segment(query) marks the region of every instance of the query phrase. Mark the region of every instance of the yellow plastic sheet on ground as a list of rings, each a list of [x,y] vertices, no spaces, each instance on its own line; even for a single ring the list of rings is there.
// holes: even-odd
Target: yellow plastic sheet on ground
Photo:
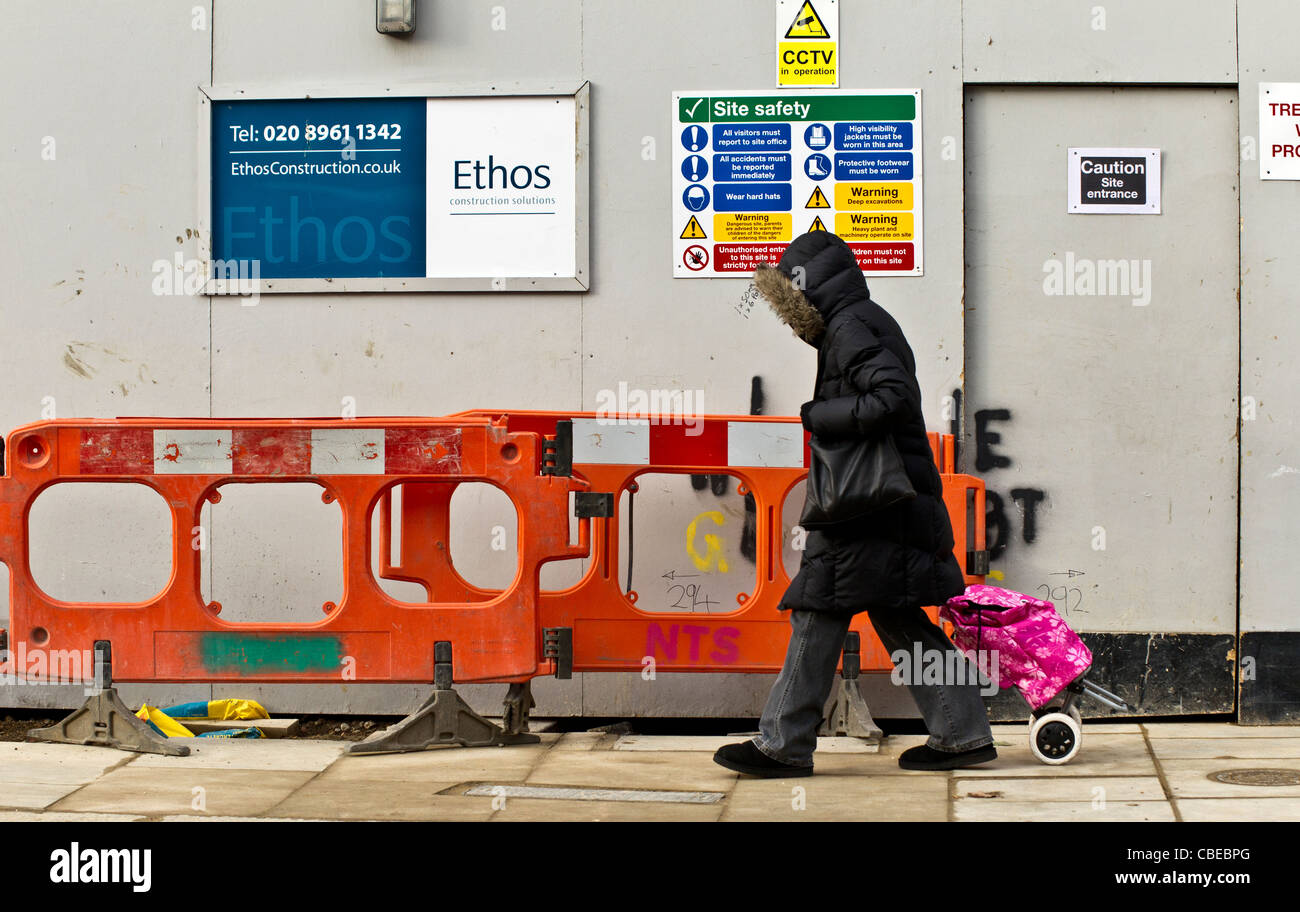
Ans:
[[[173,718],[184,719],[241,720],[262,719],[270,719],[268,712],[255,700],[231,698],[216,699],[218,700],[192,702],[169,707],[164,711]]]
[[[233,698],[224,698],[217,700],[192,702],[169,707],[165,710],[143,703],[136,715],[165,737],[196,737],[193,733],[176,719],[203,720],[233,720],[270,719],[269,714],[257,701]],[[228,738],[264,738],[261,728],[249,727],[206,732],[197,737]]]
[[[136,716],[149,723],[161,734],[167,737],[194,737],[194,733],[173,719],[161,710],[143,703]]]

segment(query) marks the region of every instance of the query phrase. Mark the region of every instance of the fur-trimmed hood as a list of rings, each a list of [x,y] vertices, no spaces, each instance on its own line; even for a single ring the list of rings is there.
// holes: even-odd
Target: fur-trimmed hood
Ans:
[[[754,279],[758,291],[765,297],[774,313],[802,339],[811,345],[819,345],[825,326],[822,316],[811,304],[801,290],[795,287],[791,279],[777,268],[765,263],[757,267]]]
[[[820,347],[826,324],[834,313],[853,300],[869,300],[869,292],[855,255],[842,239],[826,231],[812,231],[799,236],[787,248],[776,267],[761,263],[755,272],[754,283],[778,318],[811,346]]]

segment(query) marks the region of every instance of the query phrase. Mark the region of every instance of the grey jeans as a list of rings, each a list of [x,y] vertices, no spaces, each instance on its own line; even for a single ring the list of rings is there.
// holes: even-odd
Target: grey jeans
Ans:
[[[792,633],[783,667],[771,691],[760,721],[760,734],[753,737],[754,744],[769,757],[798,766],[811,766],[819,727],[851,619],[847,616],[795,609],[791,611]],[[944,662],[943,668],[962,666],[966,674],[953,676],[963,683],[920,684],[907,677],[908,686],[930,734],[928,746],[938,751],[961,752],[993,744],[993,737],[973,666],[960,653]],[[903,612],[878,612],[869,614],[873,627],[891,656],[900,650],[912,655],[918,643],[923,654],[955,652],[955,648],[942,630],[918,608]]]

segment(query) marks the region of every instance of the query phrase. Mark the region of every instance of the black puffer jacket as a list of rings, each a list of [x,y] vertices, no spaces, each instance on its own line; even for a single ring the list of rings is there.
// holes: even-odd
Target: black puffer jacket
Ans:
[[[853,614],[866,610],[896,610],[940,604],[965,590],[962,572],[954,554],[953,530],[942,496],[942,485],[926,435],[913,353],[896,321],[873,300],[852,251],[838,236],[819,230],[794,239],[777,267],[760,266],[754,280],[774,310],[803,340],[818,348],[819,380],[813,403],[806,407],[806,426],[820,438],[864,437],[892,431],[917,497],[833,530],[809,531],[800,567],[779,607]]]

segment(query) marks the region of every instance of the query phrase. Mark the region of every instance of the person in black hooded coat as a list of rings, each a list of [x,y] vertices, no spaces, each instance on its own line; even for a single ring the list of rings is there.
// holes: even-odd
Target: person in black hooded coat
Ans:
[[[819,230],[794,239],[776,267],[761,265],[754,282],[777,315],[799,338],[818,349],[818,375],[814,396],[801,410],[802,425],[820,439],[832,440],[892,434],[917,496],[840,527],[808,531],[801,566],[778,606],[790,610],[794,635],[754,740],[721,748],[714,759],[730,769],[761,776],[811,775],[816,735],[852,615],[865,610],[889,653],[939,650],[947,668],[961,671],[943,684],[921,684],[919,667],[905,678],[931,733],[928,744],[903,752],[899,765],[909,769],[951,769],[995,759],[996,753],[976,674],[922,609],[964,592],[964,577],[954,555],[954,538],[938,472],[926,434],[914,356],[897,322],[872,299],[854,254],[842,238]]]

